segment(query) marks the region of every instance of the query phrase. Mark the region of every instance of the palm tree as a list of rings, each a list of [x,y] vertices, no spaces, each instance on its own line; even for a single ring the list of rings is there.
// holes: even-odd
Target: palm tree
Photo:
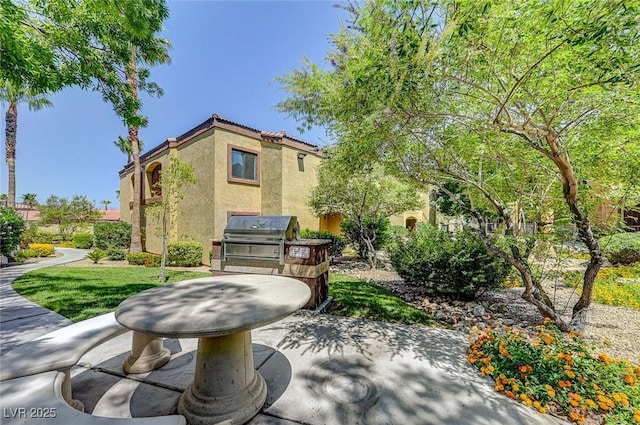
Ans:
[[[14,85],[7,81],[0,81],[0,101],[9,103],[5,118],[6,122],[6,128],[5,132],[6,136],[5,146],[6,154],[6,160],[8,171],[8,205],[14,206],[16,201],[15,180],[15,166],[17,135],[18,112],[17,105],[20,103],[26,103],[30,110],[36,111],[44,107],[49,107],[53,106],[52,102],[45,98],[43,94],[35,92],[27,87],[19,87]]]
[[[140,126],[147,126],[147,119],[139,114],[139,110],[135,110],[133,116],[127,124],[128,130],[128,140],[130,145],[133,162],[133,195],[132,218],[132,230],[130,246],[129,252],[142,252],[141,222],[142,174],[140,159],[140,153],[143,145],[138,136]],[[170,58],[168,54],[168,50],[171,46],[168,40],[164,39],[156,39],[156,44],[145,52],[132,50],[130,56],[130,60],[125,69],[125,78],[133,101],[139,105],[139,98],[138,94],[139,84],[138,62],[149,65],[164,64],[170,63]],[[161,94],[160,87],[153,87],[156,93]]]
[[[108,209],[108,205],[112,203],[111,202],[110,200],[102,200],[100,203],[104,205],[106,211]]]
[[[127,156],[127,164],[131,162],[133,158],[133,150],[132,145],[129,139],[121,136],[119,136],[117,140],[113,142],[116,147],[123,153]],[[139,140],[139,149],[141,152],[144,148],[143,141]]]
[[[37,196],[35,193],[27,193],[22,195],[22,202],[28,207],[27,211],[26,209],[25,222],[29,220],[28,219],[29,210],[32,209],[38,205]]]

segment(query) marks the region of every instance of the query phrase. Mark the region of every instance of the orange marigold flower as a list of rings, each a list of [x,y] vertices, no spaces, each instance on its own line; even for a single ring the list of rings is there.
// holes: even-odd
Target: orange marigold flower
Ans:
[[[605,354],[601,354],[598,356],[598,360],[602,361],[605,365],[606,366],[608,366],[610,363],[610,358]]]
[[[514,399],[516,398],[515,394],[511,391],[505,391],[505,395],[506,395],[510,398]]]
[[[572,378],[576,377],[575,376],[575,373],[573,371],[569,370],[567,370],[566,373],[567,377]]]
[[[636,382],[636,380],[635,376],[631,375],[625,375],[624,377],[624,381],[631,386],[634,386]]]
[[[598,405],[591,399],[587,399],[586,398],[585,403],[589,408],[594,408]]]
[[[537,409],[541,408],[542,406],[540,402],[538,401],[534,401],[533,403],[533,407]]]
[[[580,403],[577,400],[573,399],[571,400],[570,401],[570,405],[574,407],[578,407]]]
[[[569,381],[560,380],[558,383],[560,387],[565,388],[569,387],[573,384]]]
[[[598,403],[598,404],[601,409],[606,411],[610,409],[609,405],[603,402],[602,402]]]
[[[538,411],[542,414],[546,414],[547,412],[547,411],[546,407],[542,407],[538,408]]]
[[[577,421],[579,419],[580,415],[577,413],[573,411],[572,410],[569,414],[569,416],[573,421]]]
[[[500,384],[498,384],[495,386],[495,390],[499,392],[504,390],[504,386]]]
[[[633,417],[634,421],[638,422],[639,424],[640,422],[640,410],[637,410],[634,415]]]

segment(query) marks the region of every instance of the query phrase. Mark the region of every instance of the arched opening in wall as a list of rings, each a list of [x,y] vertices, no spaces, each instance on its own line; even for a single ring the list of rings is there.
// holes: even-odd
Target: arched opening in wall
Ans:
[[[162,197],[162,188],[160,182],[161,173],[162,169],[162,164],[156,162],[151,164],[147,169],[147,173],[148,187],[150,188],[150,192],[149,196],[153,199]]]
[[[406,219],[405,223],[405,227],[411,232],[413,232],[414,231],[416,226],[417,220],[415,217],[410,217]]]

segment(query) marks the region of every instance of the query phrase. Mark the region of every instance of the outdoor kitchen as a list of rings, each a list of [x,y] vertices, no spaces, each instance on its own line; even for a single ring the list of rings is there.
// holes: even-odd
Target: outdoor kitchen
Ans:
[[[212,259],[212,270],[214,275],[235,274],[259,274],[292,277],[306,283],[311,291],[311,299],[303,308],[316,309],[328,299],[329,251],[329,240],[319,239],[299,239],[299,223],[295,216],[232,216],[229,220],[221,240],[213,240]]]

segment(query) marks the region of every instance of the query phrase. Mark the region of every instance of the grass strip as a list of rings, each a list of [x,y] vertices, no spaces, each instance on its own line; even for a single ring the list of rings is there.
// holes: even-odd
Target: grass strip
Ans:
[[[49,267],[28,272],[14,281],[13,288],[21,295],[35,303],[56,312],[69,319],[76,322],[100,315],[115,310],[118,305],[128,297],[144,290],[161,285],[158,281],[159,268],[134,267]],[[211,276],[210,273],[201,272],[166,270],[166,275],[168,279],[166,283],[196,278]]]
[[[368,283],[345,275],[335,274],[330,275],[329,293],[335,300],[330,312],[337,315],[396,323],[428,325],[436,325],[437,323],[432,316],[407,304],[402,300],[376,284]]]

